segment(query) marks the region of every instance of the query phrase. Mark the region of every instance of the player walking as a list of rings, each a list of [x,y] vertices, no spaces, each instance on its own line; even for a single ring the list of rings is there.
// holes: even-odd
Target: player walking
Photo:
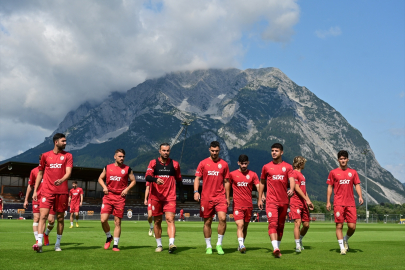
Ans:
[[[135,186],[136,182],[135,177],[131,168],[124,164],[125,152],[123,149],[116,149],[114,157],[115,163],[105,166],[98,180],[99,184],[102,186],[104,194],[102,207],[101,208],[101,223],[107,238],[103,249],[108,249],[113,239],[114,239],[113,249],[113,251],[120,251],[118,247],[121,231],[121,222],[124,212],[126,196],[131,188]],[[112,236],[110,232],[110,227],[108,221],[110,214],[114,215],[114,222],[115,226],[114,233],[114,238]],[[131,182],[128,187],[128,178]]]
[[[301,252],[304,248],[302,244],[302,239],[306,234],[309,228],[310,216],[309,209],[313,210],[314,209],[313,205],[308,196],[306,190],[306,180],[304,176],[301,172],[305,167],[306,159],[301,156],[296,156],[293,161],[293,176],[295,180],[295,191],[294,195],[290,198],[290,209],[291,219],[294,220],[294,234],[296,246],[296,252]],[[303,226],[300,231],[301,222]]]
[[[40,193],[41,187],[41,183],[38,189],[38,201],[32,201],[33,223],[33,230],[36,242],[33,247],[34,250],[38,249],[37,243],[38,241],[38,229],[40,214],[40,207],[41,191]],[[35,184],[39,170],[39,166],[31,170],[28,185],[26,192],[25,200],[24,205],[25,210],[28,206],[28,200],[29,196],[35,185]],[[48,227],[53,229],[55,218],[55,213],[51,207],[48,217]],[[49,245],[49,240],[48,235],[50,231],[47,227],[48,234],[44,234],[44,245]],[[39,162],[41,161],[42,153],[39,156]]]
[[[178,221],[183,221],[184,223],[185,219],[184,215],[184,211],[182,208],[180,211],[180,220]]]
[[[354,233],[356,228],[357,214],[353,191],[353,184],[359,197],[359,204],[362,205],[363,201],[359,177],[356,170],[349,168],[347,164],[349,160],[347,151],[343,150],[338,152],[337,158],[338,156],[339,167],[330,172],[326,183],[328,184],[327,193],[327,200],[326,207],[329,212],[331,209],[330,199],[332,194],[332,189],[334,192],[334,212],[336,227],[336,234],[341,252],[344,256],[349,249],[348,240]],[[344,221],[347,222],[348,229],[346,234],[343,238],[343,234],[342,230]]]
[[[51,209],[53,208],[56,213],[58,222],[57,231],[57,240],[55,244],[55,251],[61,251],[60,245],[64,227],[64,215],[68,205],[68,180],[71,174],[73,165],[73,159],[72,155],[64,150],[66,146],[66,139],[64,134],[56,133],[53,137],[54,149],[42,155],[33,194],[33,200],[38,202],[39,187],[43,178],[43,187],[41,184],[40,195],[40,218],[38,228],[38,247],[37,252],[42,252],[42,241],[45,229],[45,224]]]
[[[150,183],[148,182],[146,182],[145,197],[144,204],[147,205],[148,221],[148,222],[150,226],[148,234],[150,236],[154,235],[153,228],[154,226],[152,222],[152,206],[150,200]]]
[[[4,207],[3,203],[3,199],[0,195],[0,214],[2,217],[3,220],[3,208],[4,210],[3,206]]]
[[[174,245],[176,231],[175,224],[176,202],[176,184],[178,184],[180,189],[180,198],[182,198],[182,180],[179,163],[169,158],[170,152],[170,145],[167,143],[162,143],[159,148],[160,157],[150,161],[145,175],[146,181],[150,182],[150,199],[152,210],[152,214],[154,218],[154,231],[157,244],[156,252],[160,252],[163,250],[161,237],[162,231],[161,225],[163,212],[165,216],[167,224],[167,231],[169,238],[169,253],[173,253],[177,248],[175,244]]]
[[[73,228],[73,219],[74,221],[73,215],[75,215],[76,221],[76,227],[79,227],[78,221],[79,217],[79,209],[83,202],[83,189],[79,187],[77,187],[77,181],[73,181],[72,185],[72,189],[69,192],[69,203],[68,203],[70,207],[70,227],[68,228]]]
[[[261,211],[263,208],[263,203],[262,198],[265,185],[267,181],[267,194],[266,211],[268,219],[268,232],[273,248],[273,255],[277,258],[281,258],[280,243],[282,238],[287,212],[289,200],[288,196],[292,196],[295,186],[295,181],[292,175],[292,166],[284,161],[282,160],[283,150],[283,145],[276,143],[271,146],[271,152],[273,161],[263,166],[261,176],[261,181],[259,187],[259,195],[258,206]],[[290,183],[290,187],[287,191],[288,181]]]
[[[251,218],[253,209],[252,196],[252,191],[254,184],[259,191],[259,181],[258,177],[256,173],[248,169],[249,161],[248,156],[244,155],[240,155],[238,161],[239,169],[234,171],[229,174],[229,181],[232,187],[233,191],[233,214],[235,222],[237,226],[237,236],[239,245],[238,250],[242,253],[246,253],[246,248],[244,244],[245,238],[246,240],[248,226]]]
[[[214,141],[210,143],[209,152],[210,150],[210,157],[205,159],[200,162],[196,171],[194,183],[194,198],[197,202],[201,200],[200,217],[204,218],[204,228],[203,230],[206,243],[206,254],[212,254],[211,237],[212,231],[211,226],[215,212],[217,213],[219,222],[217,232],[218,230],[218,239],[216,249],[219,255],[223,255],[222,243],[226,228],[226,214],[230,203],[229,198],[230,187],[229,178],[229,168],[227,162],[219,158],[220,146],[219,142]],[[203,180],[203,185],[201,195],[199,193],[199,185],[201,176]]]

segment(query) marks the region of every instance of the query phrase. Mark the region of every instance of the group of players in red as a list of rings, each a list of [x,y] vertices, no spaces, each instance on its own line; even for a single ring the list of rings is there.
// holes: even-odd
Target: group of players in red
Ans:
[[[268,221],[268,232],[273,249],[273,255],[277,258],[281,257],[280,244],[283,234],[288,207],[295,221],[294,234],[297,252],[303,251],[302,239],[308,231],[310,218],[309,211],[313,206],[306,192],[306,180],[301,172],[305,167],[306,159],[300,156],[294,157],[293,166],[282,160],[283,146],[278,143],[272,144],[271,151],[273,161],[263,166],[260,179],[255,172],[248,169],[249,161],[248,156],[240,154],[238,163],[240,169],[230,172],[226,161],[219,157],[220,145],[217,141],[212,141],[209,148],[210,156],[199,163],[195,174],[194,187],[194,199],[200,203],[200,215],[204,220],[203,231],[206,243],[206,254],[212,254],[211,237],[213,216],[218,215],[218,240],[215,248],[219,255],[223,255],[222,243],[226,229],[226,215],[230,202],[230,188],[233,188],[233,216],[237,226],[238,250],[242,253],[246,253],[245,240],[253,209],[252,196],[253,185],[259,191],[258,206],[261,211],[265,202]],[[53,136],[54,149],[41,155],[39,166],[32,172],[26,198],[34,185],[33,201],[34,223],[34,232],[37,242],[33,247],[37,252],[42,252],[42,245],[49,245],[48,235],[53,226],[56,216],[58,223],[55,251],[61,251],[60,244],[64,227],[64,215],[69,203],[71,207],[71,228],[73,228],[73,213],[76,217],[76,224],[78,228],[78,207],[83,203],[83,191],[74,184],[69,194],[67,180],[70,177],[73,165],[72,155],[64,150],[66,143],[65,134],[58,133]],[[168,253],[172,253],[178,248],[174,245],[176,230],[174,222],[176,209],[176,188],[180,189],[180,199],[183,200],[182,181],[179,163],[169,158],[171,145],[164,143],[159,146],[160,157],[149,162],[145,177],[147,184],[144,203],[148,205],[149,236],[154,233],[157,245],[156,252],[163,252],[161,224],[165,213],[169,241]],[[115,162],[105,166],[98,180],[103,189],[104,195],[101,210],[101,224],[106,236],[104,249],[108,249],[113,241],[113,251],[119,251],[118,245],[121,232],[121,220],[124,216],[125,198],[129,191],[136,183],[135,177],[130,167],[124,164],[125,154],[124,149],[117,149],[114,156]],[[334,189],[334,210],[336,226],[336,234],[342,255],[349,249],[348,241],[355,231],[357,217],[353,191],[354,184],[359,197],[359,204],[363,203],[359,178],[356,171],[347,167],[348,157],[347,151],[339,151],[338,156],[339,168],[331,170],[327,182],[327,209],[331,210],[330,197]],[[114,217],[115,231],[111,234],[108,219],[111,213]],[[343,222],[348,224],[347,234],[343,237]],[[48,228],[44,234],[47,218],[49,222]],[[200,195],[200,180],[204,181]],[[23,206],[28,205],[27,198]],[[263,194],[266,186],[267,194]],[[151,223],[154,216],[154,225]]]

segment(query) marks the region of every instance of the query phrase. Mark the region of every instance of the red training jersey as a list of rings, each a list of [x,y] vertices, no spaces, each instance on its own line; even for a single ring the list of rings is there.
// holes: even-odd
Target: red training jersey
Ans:
[[[287,193],[287,186],[289,181],[289,177],[292,177],[292,173],[293,169],[292,166],[284,161],[278,164],[274,164],[272,160],[271,162],[263,166],[261,175],[261,179],[265,179],[267,182],[267,190],[266,203],[275,204],[289,204],[289,199]]]
[[[28,185],[30,185],[33,189],[35,186],[35,185],[37,177],[39,170],[39,166],[31,170]],[[41,182],[38,187],[37,192],[37,196],[40,196],[41,192],[41,188],[43,179],[41,179]]]
[[[180,215],[183,215],[184,212],[182,208],[180,211]]]
[[[0,210],[3,210],[3,200],[4,199],[0,198]]]
[[[353,191],[353,186],[361,183],[360,182],[359,177],[356,170],[349,168],[343,170],[340,168],[336,168],[330,172],[328,178],[326,182],[328,185],[332,185],[334,190],[334,206],[355,206],[355,203]]]
[[[229,180],[233,190],[233,202],[234,208],[239,207],[253,207],[252,198],[252,192],[253,186],[259,184],[259,180],[257,174],[250,170],[245,171],[247,172],[242,172],[239,170],[235,170],[229,174]]]
[[[112,164],[105,166],[106,176],[106,183],[108,190],[108,192],[116,195],[120,195],[125,188],[127,188],[129,175],[132,171],[130,167],[124,164],[120,166],[116,166],[114,162],[113,164]]]
[[[81,197],[81,196],[83,193],[83,189],[79,187],[78,187],[75,189],[72,188],[69,193],[69,197],[71,197],[70,205],[80,205]]]
[[[214,201],[226,199],[224,185],[224,179],[229,179],[229,170],[228,163],[220,158],[216,161],[213,161],[211,158],[207,158],[202,161],[199,164],[196,171],[195,176],[202,177],[203,183],[201,195],[201,200],[210,201]]]
[[[162,163],[160,157],[158,159],[161,165],[165,166],[169,166],[171,161],[173,161],[173,165],[175,172],[175,176],[169,175],[154,175],[156,164],[156,159],[150,161],[146,172],[145,177],[149,176],[157,178],[160,178],[164,180],[164,184],[160,185],[154,182],[149,184],[150,188],[149,193],[149,198],[156,201],[176,201],[176,181],[178,182],[182,181],[180,167],[178,162],[169,158],[167,160],[165,164]]]
[[[297,184],[304,194],[304,195],[308,194],[306,192],[306,180],[304,175],[300,172],[296,170],[293,170],[292,174],[295,180],[295,184],[296,186]],[[306,203],[305,199],[301,197],[298,193],[294,192],[294,194],[290,199],[290,205],[293,205],[298,207],[302,207],[306,206]]]
[[[41,160],[39,166],[39,171],[44,171],[43,176],[43,185],[41,189],[41,193],[52,194],[68,194],[68,180],[64,181],[61,185],[57,186],[53,183],[57,180],[63,178],[66,173],[66,168],[73,168],[73,158],[71,153],[65,151],[55,154],[52,149],[51,151],[47,152],[42,155]]]

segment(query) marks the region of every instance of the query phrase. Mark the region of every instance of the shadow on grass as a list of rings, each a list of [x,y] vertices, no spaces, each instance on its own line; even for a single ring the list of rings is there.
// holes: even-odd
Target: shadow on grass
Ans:
[[[268,248],[258,247],[247,247],[246,252],[247,254],[249,251],[260,250],[265,250],[266,252],[270,252],[271,254],[272,250]],[[236,249],[238,248],[227,248],[223,249],[225,253],[225,254],[230,253],[241,253]],[[213,249],[213,253],[216,252],[214,247]]]
[[[80,250],[78,251],[82,250],[101,249],[99,250],[103,249],[103,246],[87,246],[79,247],[81,246],[76,246],[64,247],[63,244],[64,246],[63,242],[61,246],[62,250],[69,250],[73,249],[76,250]]]
[[[126,250],[129,249],[136,249],[145,248],[149,248],[153,251],[154,251],[156,247],[153,245],[154,246],[150,245],[148,246],[124,246],[118,247]]]
[[[351,253],[363,252],[363,250],[359,249],[353,249],[351,248],[346,252]],[[328,250],[331,252],[335,251],[336,253],[340,253],[340,249],[332,249]]]

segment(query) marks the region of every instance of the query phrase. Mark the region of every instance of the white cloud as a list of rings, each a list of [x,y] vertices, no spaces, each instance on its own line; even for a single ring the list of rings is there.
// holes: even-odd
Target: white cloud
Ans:
[[[392,173],[395,178],[404,183],[405,183],[405,164],[398,164],[394,165],[385,165],[384,168],[388,170],[388,171]]]
[[[261,32],[254,35],[268,41],[284,43],[288,42],[293,34],[293,26],[299,21],[299,8],[295,0],[258,0],[254,1],[234,0],[209,0],[205,1],[171,0],[127,1],[123,0],[107,1],[92,0],[86,1],[37,1],[3,1],[0,6],[0,120],[27,125],[25,129],[38,126],[37,129],[53,130],[68,112],[87,100],[99,101],[113,91],[124,91],[151,77],[156,77],[172,71],[214,67],[218,68],[237,67],[245,51],[241,42],[242,35],[253,30],[256,23],[265,23],[266,27]],[[4,141],[5,137],[0,136],[0,140]],[[15,153],[22,148],[16,147]]]
[[[331,27],[327,30],[319,30],[315,31],[316,36],[323,39],[332,36],[338,36],[342,34],[342,32],[339,26],[334,26],[336,27]]]
[[[389,128],[389,133],[394,136],[401,137],[405,137],[405,128],[391,128],[390,130]]]

